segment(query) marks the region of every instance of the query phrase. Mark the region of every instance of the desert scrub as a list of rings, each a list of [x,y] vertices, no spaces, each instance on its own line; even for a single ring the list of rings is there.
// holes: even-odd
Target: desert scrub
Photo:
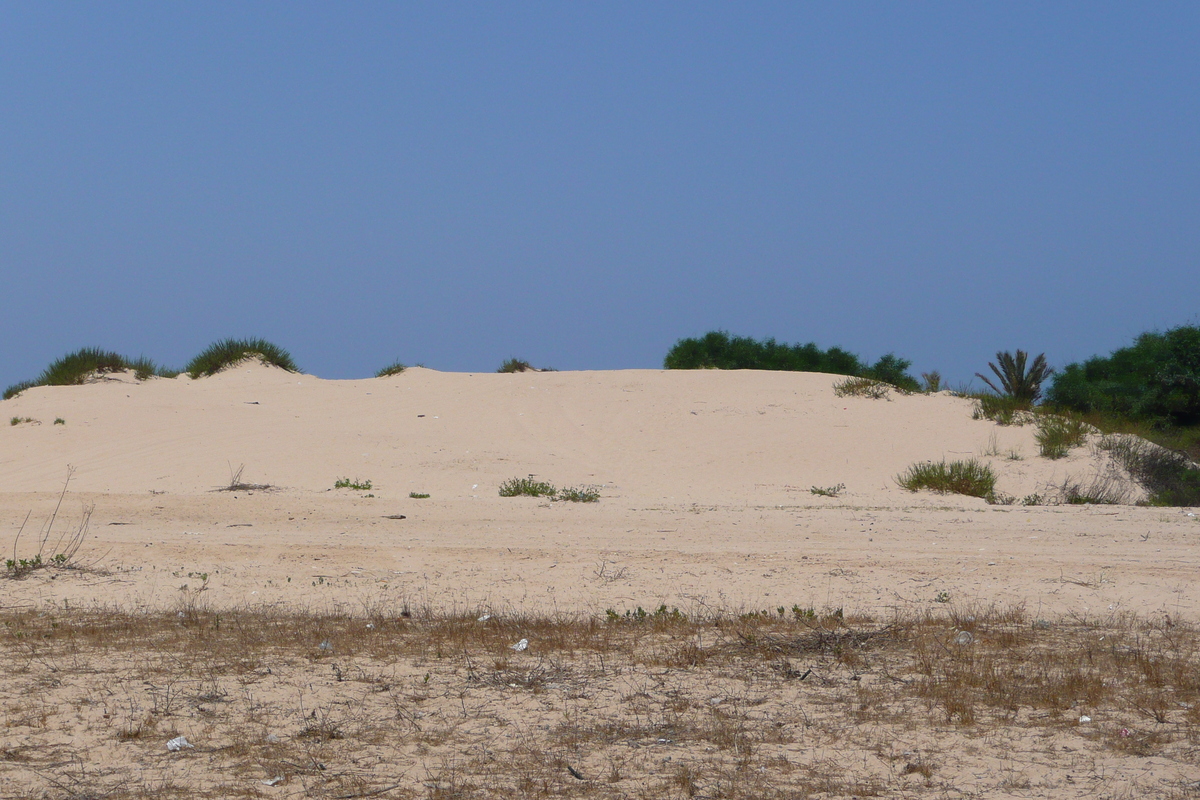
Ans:
[[[84,348],[59,358],[53,362],[34,380],[20,382],[9,387],[4,394],[4,399],[8,399],[27,389],[37,386],[83,385],[91,376],[114,372],[132,371],[140,381],[154,376],[173,377],[179,373],[159,367],[148,358],[129,359],[121,354],[96,348]]]
[[[811,486],[810,493],[817,496],[833,497],[837,497],[846,487],[844,483],[840,483],[834,486],[824,487]]]
[[[533,480],[533,475],[526,478],[513,478],[501,484],[499,488],[499,496],[504,497],[528,496],[535,497],[540,497],[544,496],[555,497],[558,492],[557,488],[547,482]]]
[[[391,376],[399,374],[403,372],[407,369],[407,366],[399,361],[396,361],[381,369],[376,373],[375,377],[379,378]]]
[[[414,499],[429,499],[431,495],[429,493],[409,492],[409,498]]]
[[[942,462],[930,462],[911,465],[908,470],[897,476],[896,481],[901,487],[916,492],[924,488],[941,493],[954,493],[983,498],[992,503],[996,497],[995,486],[996,478],[990,467],[974,459],[964,461]]]
[[[23,417],[13,416],[10,421],[10,426],[17,426],[26,423],[37,423],[37,420],[30,417]]]
[[[1048,414],[1038,414],[1035,420],[1036,429],[1035,436],[1041,455],[1052,460],[1065,457],[1071,448],[1083,445],[1089,432],[1093,432],[1091,427],[1077,417]]]
[[[1108,435],[1095,444],[1098,450],[1105,452],[1140,485],[1148,492],[1147,502],[1151,505],[1184,507],[1200,506],[1200,468],[1183,454],[1160,446],[1134,435]]]
[[[586,503],[595,502],[600,498],[599,492],[595,487],[585,486],[563,488],[559,491],[555,499],[562,501],[573,502],[582,502]]]
[[[335,481],[334,488],[339,489],[347,488],[352,490],[367,491],[372,489],[372,482],[368,480],[363,481],[357,478],[352,480],[348,478],[341,478]]]
[[[293,372],[299,371],[290,354],[285,350],[263,339],[235,339],[229,338],[214,343],[194,358],[186,365],[185,370],[193,379],[213,375],[226,368],[249,358],[257,358],[267,364]]]
[[[850,396],[874,399],[888,399],[889,390],[894,388],[887,383],[864,377],[849,377],[833,385],[835,396],[842,397]]]
[[[1010,397],[990,394],[973,395],[976,402],[972,417],[977,420],[986,419],[1003,426],[1014,425],[1023,425],[1033,421],[1034,417],[1027,405]]]

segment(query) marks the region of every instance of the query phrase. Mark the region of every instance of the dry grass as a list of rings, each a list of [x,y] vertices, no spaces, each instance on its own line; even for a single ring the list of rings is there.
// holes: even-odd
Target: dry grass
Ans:
[[[1168,618],[1154,624],[1130,618],[1031,621],[1021,608],[950,609],[945,615],[873,620],[803,611],[693,617],[673,611],[585,618],[371,611],[361,617],[270,609],[212,612],[192,602],[166,614],[44,609],[0,612],[0,706],[5,724],[0,733],[0,797],[69,798],[229,797],[408,798],[577,797],[614,798],[800,798],[812,796],[983,796],[1022,787],[1022,796],[1074,796],[1070,782],[1103,764],[1107,782],[1086,784],[1098,796],[1151,794],[1184,797],[1200,774],[1200,637],[1192,626]],[[195,748],[168,754],[165,742],[184,734]],[[1008,752],[1002,764],[994,756],[999,742]],[[1147,770],[1147,755],[1162,769]]]

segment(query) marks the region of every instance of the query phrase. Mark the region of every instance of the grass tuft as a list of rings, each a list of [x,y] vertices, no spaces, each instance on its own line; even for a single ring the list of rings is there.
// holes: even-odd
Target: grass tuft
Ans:
[[[80,385],[95,375],[131,370],[140,381],[152,377],[173,377],[179,373],[159,367],[151,360],[145,357],[129,359],[117,353],[96,348],[84,348],[59,358],[53,362],[34,380],[21,382],[8,387],[3,396],[6,400],[14,397],[24,390],[38,386]]]
[[[1084,445],[1087,435],[1094,430],[1081,419],[1073,415],[1063,416],[1051,414],[1038,414],[1035,420],[1036,429],[1035,438],[1039,446],[1040,455],[1050,459],[1057,459],[1065,457],[1071,448]]]
[[[556,499],[561,501],[590,503],[598,501],[600,497],[599,491],[595,487],[585,486],[569,487],[560,490],[557,494]]]
[[[536,371],[534,367],[527,361],[514,358],[508,358],[497,370],[498,373],[519,373],[529,371]]]
[[[842,397],[850,396],[874,399],[888,399],[889,390],[896,388],[880,381],[865,377],[849,377],[834,384],[834,390],[835,396]]]
[[[376,373],[375,377],[379,378],[391,376],[403,373],[407,368],[407,366],[399,361],[396,361],[382,368]]]
[[[412,499],[428,499],[431,495],[427,493],[410,492],[408,496]]]
[[[1185,455],[1130,435],[1110,435],[1102,438],[1097,444],[1097,449],[1109,453],[1113,460],[1148,492],[1148,504],[1162,506],[1187,507],[1200,506],[1200,468]]]
[[[915,464],[895,479],[901,487],[915,492],[923,488],[941,493],[954,493],[983,498],[991,502],[996,498],[995,487],[996,478],[990,467],[976,460],[972,460]]]
[[[823,487],[811,486],[810,493],[817,496],[832,497],[837,497],[846,487],[844,483],[840,483],[830,487]]]
[[[357,477],[352,480],[348,478],[341,478],[335,481],[334,488],[339,489],[347,488],[353,490],[366,491],[372,489],[372,483],[370,480],[360,481]]]
[[[287,351],[263,339],[235,339],[229,338],[214,343],[194,358],[186,365],[185,370],[194,379],[215,374],[248,358],[258,358],[265,363],[292,372],[299,372],[298,368]]]

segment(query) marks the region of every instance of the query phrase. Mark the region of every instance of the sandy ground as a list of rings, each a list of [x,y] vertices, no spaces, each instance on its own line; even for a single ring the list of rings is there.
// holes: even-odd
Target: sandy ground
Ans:
[[[26,513],[32,514],[15,556],[31,555],[71,464],[75,470],[55,530],[78,524],[83,506],[95,505],[80,560],[103,571],[59,579],[47,574],[5,586],[5,605],[68,601],[159,608],[173,604],[191,575],[207,574],[206,598],[217,606],[283,602],[317,608],[393,603],[442,608],[506,608],[591,613],[659,604],[737,609],[799,605],[871,613],[944,601],[1024,603],[1031,613],[1061,614],[1121,610],[1195,618],[1200,601],[1195,575],[1200,518],[1186,510],[1120,506],[1003,506],[955,495],[915,494],[897,487],[894,476],[917,461],[978,457],[992,464],[1005,494],[1050,496],[1063,477],[1087,477],[1105,468],[1094,448],[1082,447],[1058,462],[1038,457],[1032,427],[1004,427],[972,418],[970,401],[945,395],[836,398],[832,376],[762,372],[656,371],[449,375],[419,368],[385,379],[333,382],[248,363],[212,378],[134,381],[126,375],[80,387],[38,387],[4,403],[5,417],[36,420],[0,428],[0,545],[7,553]],[[594,485],[602,499],[589,504],[498,496],[501,482],[530,474],[560,486]],[[242,482],[275,486],[260,491],[217,492],[243,464]],[[340,477],[372,482],[369,492],[332,488]],[[837,497],[816,496],[811,487],[846,486]]]

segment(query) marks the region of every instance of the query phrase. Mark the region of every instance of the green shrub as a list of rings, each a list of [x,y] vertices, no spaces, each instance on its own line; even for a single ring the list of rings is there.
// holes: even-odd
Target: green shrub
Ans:
[[[376,373],[375,377],[379,378],[391,376],[399,374],[403,372],[407,369],[407,366],[399,361],[396,361],[381,369]]]
[[[430,494],[426,493],[410,492],[409,497],[412,499],[426,499],[430,498]]]
[[[32,388],[38,385],[37,381],[27,380],[12,385],[7,388],[3,395],[3,399],[6,400],[16,396],[27,389]]]
[[[517,373],[529,371],[535,371],[531,364],[527,361],[521,360],[514,358],[508,358],[497,370],[498,373]]]
[[[831,497],[837,497],[846,487],[844,483],[840,483],[830,487],[823,487],[811,486],[810,493],[817,496]]]
[[[1038,414],[1035,420],[1036,429],[1035,438],[1039,446],[1040,455],[1050,459],[1057,459],[1065,457],[1071,448],[1080,446],[1085,443],[1087,435],[1091,431],[1091,427],[1077,417],[1048,414]]]
[[[912,491],[927,489],[941,493],[954,493],[983,498],[991,502],[995,497],[995,486],[996,478],[990,467],[973,459],[965,461],[916,463],[895,479],[902,488]]]
[[[355,490],[366,491],[372,489],[372,483],[370,480],[360,481],[357,477],[352,480],[348,478],[341,478],[335,481],[334,488],[339,489],[346,488]]]
[[[1160,427],[1200,425],[1200,326],[1181,326],[1162,333],[1144,333],[1137,338],[1132,346],[1114,351],[1107,357],[1094,357],[1082,363],[1071,363],[1056,376],[1047,394],[1047,402],[1079,412],[1101,412],[1150,422]]]
[[[972,415],[974,419],[985,419],[993,421],[1002,426],[1013,425],[1022,425],[1033,420],[1032,415],[1028,412],[1026,404],[1011,397],[992,394],[978,394],[973,396],[976,401],[976,405]]]
[[[185,370],[193,378],[212,375],[247,358],[258,358],[270,365],[282,368],[290,372],[299,372],[298,368],[287,351],[263,339],[225,339],[211,345],[187,364]]]
[[[499,496],[504,497],[527,496],[536,497],[546,496],[553,497],[559,492],[551,483],[536,481],[531,476],[527,478],[513,478],[501,484],[499,488]]]
[[[556,499],[561,501],[589,503],[598,501],[600,497],[599,491],[593,487],[580,486],[565,488],[557,492]]]

